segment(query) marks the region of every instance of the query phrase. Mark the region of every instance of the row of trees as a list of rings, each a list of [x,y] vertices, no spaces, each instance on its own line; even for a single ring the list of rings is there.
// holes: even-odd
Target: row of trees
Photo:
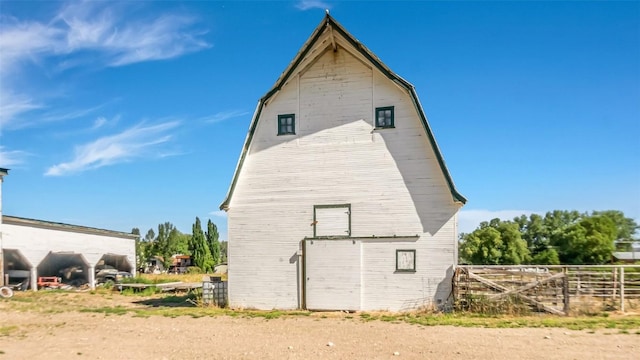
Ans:
[[[200,219],[196,217],[195,222],[192,227],[192,234],[187,234],[181,233],[172,223],[168,222],[158,224],[157,233],[152,229],[149,229],[143,239],[138,228],[131,229],[133,234],[138,235],[138,239],[136,243],[137,263],[138,268],[144,268],[148,259],[155,257],[161,258],[166,269],[171,265],[171,257],[177,254],[190,255],[192,260],[192,264],[205,272],[212,272],[214,266],[226,261],[227,243],[219,241],[219,234],[216,225],[209,219],[207,223],[207,231],[203,231]]]
[[[602,264],[610,262],[614,251],[630,251],[633,245],[640,246],[636,232],[640,227],[633,219],[625,217],[623,212],[614,210],[585,213],[570,211],[555,210],[544,215],[532,214],[530,216],[522,215],[511,220],[504,221],[497,218],[487,222],[483,222],[472,233],[460,234],[460,255],[462,263],[471,264],[502,265],[533,264]]]

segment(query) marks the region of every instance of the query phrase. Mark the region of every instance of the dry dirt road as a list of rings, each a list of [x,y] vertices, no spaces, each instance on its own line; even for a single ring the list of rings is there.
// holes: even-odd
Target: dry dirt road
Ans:
[[[285,317],[273,319],[221,316],[195,318],[184,316],[174,318],[161,316],[139,317],[132,315],[108,315],[88,312],[26,310],[0,302],[0,359],[284,359],[564,359],[640,359],[640,334],[622,334],[617,330],[579,331],[557,328],[537,328],[497,329],[442,326],[427,327],[416,325],[378,321],[363,321],[357,316],[337,314]]]

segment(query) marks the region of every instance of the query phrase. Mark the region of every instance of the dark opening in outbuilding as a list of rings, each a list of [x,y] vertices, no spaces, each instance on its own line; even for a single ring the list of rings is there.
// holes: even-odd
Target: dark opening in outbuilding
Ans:
[[[61,277],[62,283],[74,286],[79,286],[89,283],[89,266],[84,257],[80,254],[69,252],[50,252],[47,255],[37,267],[39,277]]]
[[[101,258],[96,264],[95,269],[97,271],[105,269],[116,269],[120,271],[132,272],[133,268],[128,259],[126,255],[110,254],[104,254]]]
[[[20,250],[14,249],[3,249],[4,269],[4,273],[8,278],[8,284],[13,287],[17,287],[24,290],[28,289],[30,280],[30,270],[32,266],[30,262],[23,255]]]

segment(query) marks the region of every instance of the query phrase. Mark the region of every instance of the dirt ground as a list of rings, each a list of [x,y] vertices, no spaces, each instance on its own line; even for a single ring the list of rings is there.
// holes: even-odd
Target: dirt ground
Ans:
[[[41,306],[31,304],[31,309],[17,307],[5,301],[0,303],[0,359],[268,359],[564,359],[640,359],[640,336],[634,333],[622,334],[617,330],[579,331],[557,328],[535,328],[499,329],[441,326],[427,327],[416,325],[378,321],[362,321],[359,317],[341,313],[329,313],[271,319],[222,316],[193,318],[189,316],[170,317],[160,316],[140,317],[130,314],[123,315],[88,312],[42,310]],[[135,307],[131,297],[120,296],[104,299],[99,297],[97,305]],[[76,298],[70,298],[68,304],[73,304]]]

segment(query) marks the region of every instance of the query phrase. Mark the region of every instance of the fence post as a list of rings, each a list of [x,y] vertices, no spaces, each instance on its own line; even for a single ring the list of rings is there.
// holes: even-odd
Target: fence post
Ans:
[[[562,271],[563,271],[564,275],[563,280],[563,300],[564,304],[563,311],[565,315],[569,315],[570,308],[569,283],[568,275],[568,271],[567,267],[563,267]]]
[[[625,299],[625,288],[624,286],[625,282],[625,278],[624,267],[620,267],[620,308],[622,312],[625,312],[624,297]]]
[[[614,266],[612,273],[613,277],[612,292],[612,305],[615,304],[615,301],[617,289],[618,288],[617,284],[618,278],[618,269],[615,267]]]

